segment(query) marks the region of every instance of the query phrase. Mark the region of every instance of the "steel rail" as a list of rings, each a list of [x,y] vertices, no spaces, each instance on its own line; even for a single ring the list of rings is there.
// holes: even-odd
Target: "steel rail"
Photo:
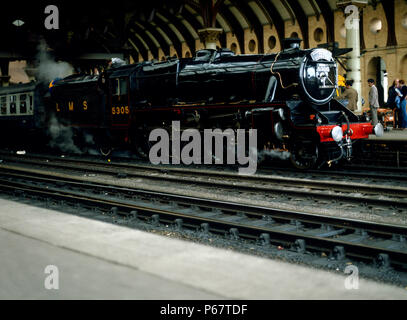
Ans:
[[[266,166],[260,170],[266,174],[272,174],[279,171],[284,171],[284,172],[305,174],[325,176],[328,175],[337,177],[341,177],[345,176],[363,178],[395,180],[407,181],[407,169],[368,166],[368,172],[365,166],[352,165],[342,167],[347,170],[312,170],[302,171],[294,168],[290,168]],[[208,176],[218,176],[219,172],[212,169],[199,169],[183,168],[166,165],[157,165],[126,163],[115,162],[117,163],[110,163],[109,166],[115,166],[119,168],[127,168],[142,169],[154,171],[165,171],[179,173],[185,173],[198,174]],[[36,154],[32,155],[13,155],[6,153],[0,151],[0,155],[7,158],[12,158],[16,159],[20,158],[28,158],[28,157],[46,160],[62,161],[63,160],[80,163],[105,165],[107,164],[100,161],[96,161],[72,158],[73,157],[63,158],[52,155],[40,155]],[[251,176],[247,176],[247,179],[278,179],[278,177],[266,176],[259,174]],[[355,168],[364,169],[366,170],[357,172],[349,170],[353,170]],[[382,173],[387,170],[392,172],[396,172],[399,174],[392,174]],[[225,175],[235,176],[238,174],[225,172]],[[115,158],[121,161],[128,161],[128,158]],[[380,170],[380,173],[371,173],[375,169]],[[99,160],[100,158],[95,158],[95,160]],[[405,173],[404,175],[400,173]]]
[[[231,202],[203,199],[149,191],[95,184],[74,182],[70,180],[40,177],[24,177],[28,179],[41,180],[49,182],[53,180],[59,187],[69,184],[89,190],[101,189],[109,192],[140,194],[152,198],[163,197],[175,202],[191,205],[217,209],[218,211],[213,212],[197,213],[174,211],[174,209],[162,209],[152,206],[142,206],[132,203],[125,199],[111,200],[101,198],[95,195],[88,195],[79,190],[79,192],[49,188],[49,186],[29,185],[23,182],[9,181],[1,178],[0,189],[4,191],[18,191],[48,198],[79,203],[83,203],[91,207],[102,207],[106,209],[116,208],[126,216],[135,211],[145,214],[150,218],[158,214],[160,219],[174,224],[176,219],[182,219],[183,223],[198,226],[207,223],[210,231],[219,232],[234,232],[235,236],[251,239],[262,239],[270,244],[295,245],[300,240],[304,240],[308,249],[333,252],[343,249],[347,256],[365,259],[373,259],[387,255],[392,264],[405,266],[407,262],[407,247],[403,250],[380,246],[380,241],[368,241],[369,243],[358,242],[353,238],[347,242],[341,235],[347,230],[370,232],[369,236],[376,235],[382,236],[386,234],[393,238],[400,236],[399,244],[404,242],[407,234],[407,228],[402,226],[380,224],[363,221],[337,218],[279,210],[263,207],[238,204]],[[307,231],[301,231],[303,224],[291,226],[285,224],[275,227],[273,222],[269,220],[260,220],[260,225],[241,221],[251,217],[262,217],[266,215],[274,219],[293,220],[300,221],[305,224],[309,223],[313,225],[329,225],[340,229],[335,232],[331,231],[327,237],[316,236]],[[218,217],[222,214],[219,209],[234,213],[236,218],[231,221],[224,217]],[[358,237],[364,241],[366,237]],[[162,208],[165,204],[158,203]],[[195,210],[200,208],[191,207]],[[395,241],[392,246],[399,242]],[[243,216],[236,213],[243,213]],[[329,237],[336,234],[336,237]]]
[[[211,171],[191,170],[187,171],[181,168],[171,168],[167,169],[127,164],[106,164],[89,161],[56,159],[52,162],[46,157],[41,157],[45,162],[40,162],[30,159],[13,156],[5,159],[12,159],[17,162],[24,163],[35,164],[43,166],[77,170],[84,170],[95,173],[110,174],[135,177],[161,181],[168,181],[178,183],[192,183],[199,185],[252,192],[275,193],[304,197],[306,198],[315,197],[320,199],[350,202],[359,204],[361,203],[394,207],[401,208],[407,208],[407,188],[403,187],[389,186],[378,186],[362,184],[355,184],[326,181],[316,181],[308,179],[298,179],[281,177],[245,176],[229,173],[219,173]],[[188,179],[184,176],[190,176],[195,174],[201,176],[206,175],[213,178],[210,180],[204,180],[197,178]],[[361,197],[358,193],[372,194],[381,196],[379,198]],[[137,170],[144,170],[162,173],[159,175],[153,175]],[[178,175],[170,176],[166,173],[169,171],[175,171],[183,176]],[[257,185],[244,184],[246,179],[253,183],[257,181]],[[387,198],[383,198],[382,195],[399,197],[402,199]],[[324,193],[324,191],[328,191],[343,192],[340,194]],[[6,167],[5,163],[1,166]],[[354,195],[348,193],[355,193]],[[312,189],[318,190],[307,190]]]

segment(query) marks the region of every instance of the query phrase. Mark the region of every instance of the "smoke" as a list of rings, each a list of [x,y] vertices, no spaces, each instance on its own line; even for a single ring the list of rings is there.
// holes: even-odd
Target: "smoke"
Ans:
[[[261,150],[258,154],[258,158],[260,162],[266,159],[275,159],[282,160],[284,161],[289,159],[291,154],[287,151],[266,150]]]
[[[81,150],[74,144],[73,136],[73,132],[71,128],[61,125],[55,117],[52,117],[49,122],[48,132],[50,137],[50,141],[49,143],[50,147],[59,149],[60,151],[69,153],[73,153],[82,154]]]
[[[94,139],[92,135],[86,132],[84,134],[84,142],[87,144],[91,145],[95,145],[95,143]]]
[[[37,47],[38,53],[36,57],[37,71],[36,78],[41,81],[49,82],[57,78],[63,78],[72,74],[74,69],[69,63],[60,61],[56,62],[54,58],[49,54],[49,49],[45,41],[42,39]]]
[[[83,141],[86,147],[85,148],[85,152],[90,155],[100,155],[100,152],[95,149],[96,144],[94,139],[93,135],[87,132],[83,132]]]

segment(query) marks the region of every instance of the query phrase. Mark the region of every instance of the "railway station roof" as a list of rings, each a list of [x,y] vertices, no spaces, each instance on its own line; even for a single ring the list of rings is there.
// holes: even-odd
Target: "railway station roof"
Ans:
[[[327,29],[324,35],[326,42],[335,42],[334,21],[334,11],[338,9],[336,0],[174,0],[170,1],[160,0],[139,1],[129,0],[118,0],[108,3],[97,1],[53,1],[59,10],[59,30],[48,30],[43,26],[47,14],[43,12],[48,2],[41,0],[21,3],[20,1],[10,2],[7,10],[2,10],[2,18],[0,22],[1,43],[0,48],[0,58],[29,56],[35,52],[35,46],[39,38],[44,38],[50,47],[62,56],[81,55],[95,52],[108,54],[119,53],[127,53],[147,60],[151,56],[157,60],[160,49],[165,55],[170,56],[170,47],[174,48],[177,55],[182,57],[182,48],[187,46],[192,56],[196,51],[196,45],[199,41],[198,30],[209,27],[218,27],[225,31],[220,38],[221,47],[226,47],[226,32],[232,33],[236,38],[241,52],[245,54],[244,35],[247,29],[255,33],[258,40],[258,53],[264,52],[264,26],[269,25],[277,30],[277,41],[281,43],[285,35],[286,20],[298,25],[305,47],[309,47],[309,16],[316,16],[318,20],[322,17]],[[386,1],[386,17],[390,25],[394,24],[394,13],[391,9],[392,4],[394,10],[394,0]],[[395,41],[394,28],[389,28],[389,42]],[[369,5],[376,6],[379,1],[369,0]]]

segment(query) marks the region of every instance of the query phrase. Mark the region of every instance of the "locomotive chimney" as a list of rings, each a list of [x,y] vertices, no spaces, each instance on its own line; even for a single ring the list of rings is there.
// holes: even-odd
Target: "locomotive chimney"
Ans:
[[[283,50],[292,49],[298,49],[300,48],[300,44],[302,40],[303,39],[297,38],[285,38],[283,41]]]

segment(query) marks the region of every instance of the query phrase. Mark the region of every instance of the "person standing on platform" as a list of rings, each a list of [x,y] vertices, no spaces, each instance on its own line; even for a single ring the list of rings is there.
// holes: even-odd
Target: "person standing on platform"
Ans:
[[[400,89],[402,95],[400,99],[400,105],[399,103],[400,109],[399,114],[401,119],[400,124],[400,128],[405,129],[407,128],[407,109],[406,111],[407,105],[407,87],[404,82],[405,81],[400,81],[401,86],[402,85]]]
[[[379,107],[378,96],[378,92],[377,88],[374,83],[376,82],[372,79],[369,79],[368,82],[369,88],[370,86],[369,97],[369,103],[370,109],[372,116],[372,121],[374,126],[378,123],[378,119],[377,110]]]
[[[358,92],[350,86],[352,86],[352,81],[348,80],[347,80],[345,84],[345,89],[344,91],[340,97],[340,99],[346,99],[348,100],[348,104],[347,106],[349,110],[353,111],[357,110],[358,94]]]
[[[393,83],[389,88],[388,93],[388,99],[385,105],[386,108],[389,108],[393,110],[394,120],[394,128],[397,128],[399,125],[399,98],[397,97],[401,97],[401,93],[399,89],[398,89],[400,85],[400,80],[399,79],[395,79]]]
[[[389,108],[394,109],[396,106],[396,100],[397,94],[396,89],[398,88],[400,79],[395,79],[392,85],[392,86],[389,87],[388,94],[388,99],[386,103],[386,106]]]

